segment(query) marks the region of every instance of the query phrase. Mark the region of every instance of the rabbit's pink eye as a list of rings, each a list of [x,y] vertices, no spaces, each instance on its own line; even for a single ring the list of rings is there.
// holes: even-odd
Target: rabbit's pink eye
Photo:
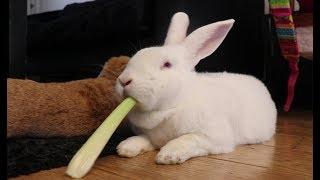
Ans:
[[[170,68],[172,66],[170,62],[166,61],[163,65],[163,68]]]

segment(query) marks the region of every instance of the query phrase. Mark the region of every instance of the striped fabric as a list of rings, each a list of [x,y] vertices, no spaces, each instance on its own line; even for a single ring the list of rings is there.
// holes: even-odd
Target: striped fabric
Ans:
[[[299,53],[296,33],[292,17],[292,13],[289,0],[269,0],[270,8],[275,24],[277,34],[281,52],[283,56],[289,63],[290,73],[288,81],[288,87],[287,98],[284,107],[284,111],[289,111],[294,97],[294,92],[296,81],[298,77],[299,73],[298,63],[299,59]]]

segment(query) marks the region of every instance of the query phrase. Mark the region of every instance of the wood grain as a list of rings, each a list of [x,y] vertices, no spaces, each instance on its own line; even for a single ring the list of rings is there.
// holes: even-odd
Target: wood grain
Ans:
[[[158,165],[154,163],[154,158],[157,152],[156,150],[133,158],[121,158],[115,155],[110,156],[99,159],[93,168],[84,179],[150,179],[154,180],[161,179],[229,179],[287,179],[312,179],[312,113],[307,113],[279,114],[277,133],[271,140],[261,144],[251,145],[242,145],[237,147],[235,151],[231,153],[194,158],[180,165]],[[64,174],[66,167],[63,167],[19,177],[13,179],[28,179],[32,180],[41,179],[71,179]]]

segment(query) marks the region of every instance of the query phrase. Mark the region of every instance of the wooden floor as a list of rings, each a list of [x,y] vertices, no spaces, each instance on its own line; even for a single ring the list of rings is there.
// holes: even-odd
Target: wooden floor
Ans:
[[[244,145],[237,147],[235,151],[228,154],[216,155],[212,155],[205,157],[194,158],[180,165],[156,165],[153,160],[157,152],[150,152],[134,158],[121,158],[115,155],[99,159],[93,168],[84,179],[156,179],[225,179],[229,180],[236,179],[253,179],[257,180],[266,179],[271,180],[279,179],[283,180],[304,179],[312,179],[312,113],[303,113],[279,114],[277,132],[273,139],[262,144],[252,145]],[[44,171],[25,176],[21,176],[15,179],[70,179],[64,174],[66,167],[60,168]]]

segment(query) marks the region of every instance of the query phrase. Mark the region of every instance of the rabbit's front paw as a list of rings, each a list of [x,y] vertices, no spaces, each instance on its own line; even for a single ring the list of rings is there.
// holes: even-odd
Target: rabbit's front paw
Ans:
[[[156,163],[159,164],[180,164],[184,162],[192,156],[190,153],[190,155],[182,148],[177,147],[179,146],[164,146],[157,155],[156,158]]]
[[[207,137],[201,134],[186,134],[184,135],[183,135],[178,138],[172,140],[162,147],[159,153],[157,154],[156,159],[156,163],[161,164],[180,164],[193,157],[197,157],[207,155],[209,154],[208,147],[210,147],[211,143]]]
[[[121,142],[120,143],[117,147],[117,152],[119,156],[126,157],[133,157],[138,155],[144,152],[149,151],[154,149],[149,140],[142,136],[133,136]]]
[[[129,141],[124,140],[124,141],[121,142],[117,147],[117,151],[118,155],[122,156],[123,157],[132,157],[136,156],[140,153],[141,149]]]

